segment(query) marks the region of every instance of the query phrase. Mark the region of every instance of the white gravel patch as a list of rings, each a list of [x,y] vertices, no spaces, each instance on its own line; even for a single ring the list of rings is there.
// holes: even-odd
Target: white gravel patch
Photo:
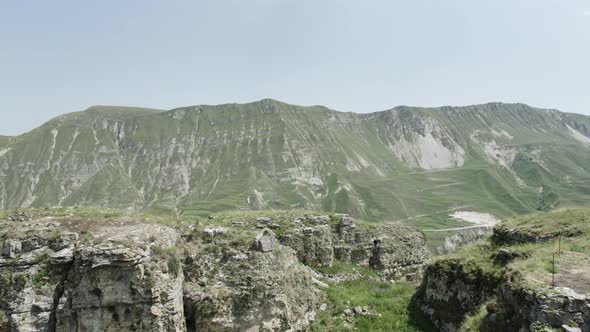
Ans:
[[[587,137],[578,131],[573,128],[569,126],[567,126],[568,130],[569,130],[572,137],[578,141],[584,144],[590,144],[590,138],[588,137]]]
[[[0,157],[1,157],[5,154],[10,151],[11,148],[4,148],[6,149],[1,149],[0,152]]]
[[[489,213],[485,213],[466,211],[457,211],[449,215],[452,218],[473,223],[477,225],[484,226],[492,226],[500,222],[500,219],[493,215]]]

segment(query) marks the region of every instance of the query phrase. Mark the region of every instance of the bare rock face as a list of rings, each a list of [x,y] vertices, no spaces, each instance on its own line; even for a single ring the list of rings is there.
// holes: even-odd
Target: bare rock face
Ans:
[[[281,244],[294,248],[300,261],[308,266],[331,266],[335,259],[346,263],[350,263],[372,268],[388,279],[418,280],[421,276],[421,272],[431,256],[425,247],[425,241],[422,234],[397,222],[383,225],[357,225],[349,215],[338,215],[333,224],[322,224],[318,225],[312,222],[290,229],[279,237]],[[315,220],[308,217],[307,220]]]
[[[66,216],[34,216],[25,220],[0,220],[0,330],[31,331],[209,331],[227,330],[244,331],[307,331],[326,295],[321,289],[329,287],[310,266],[332,266],[334,259],[373,268],[388,278],[412,278],[428,258],[421,234],[398,224],[375,226],[357,223],[348,217],[307,216],[294,223],[293,219],[260,217],[249,221],[228,221],[220,228],[221,219],[202,223],[181,222],[172,227],[126,217],[101,217],[97,220]]]
[[[590,331],[590,295],[578,294],[569,288],[557,287],[550,293],[537,290],[525,289],[516,289],[506,284],[499,288],[499,303],[498,310],[484,319],[484,327],[488,330],[534,330],[534,325],[553,327],[562,327],[565,331],[573,326],[580,331]]]
[[[0,246],[3,250],[0,260],[0,331],[182,331],[206,330],[273,331],[304,331],[315,318],[315,313],[323,295],[311,269],[300,263],[292,249],[279,244],[271,230],[263,229],[257,236],[252,228],[236,234],[236,229],[200,227],[185,224],[171,227],[129,219],[89,220],[64,217],[42,217],[24,221],[0,220]],[[255,249],[248,241],[240,242],[235,237],[241,235],[254,239]]]
[[[178,331],[185,329],[182,305],[182,270],[169,271],[167,266],[159,262],[151,261],[150,257],[144,253],[125,249],[99,248],[84,248],[75,254],[72,270],[63,284],[64,291],[59,300],[56,315],[56,330],[68,331],[81,329],[87,331],[123,330]]]
[[[300,264],[292,249],[277,244],[272,251],[232,250],[222,253],[201,254],[197,253],[187,255],[184,304],[185,303],[188,331],[208,331],[229,330],[252,331],[303,331],[315,317],[315,311],[322,293],[315,287],[311,269]]]
[[[423,312],[440,331],[453,332],[458,330],[466,316],[475,312],[492,298],[496,298],[495,303],[487,305],[487,314],[482,322],[481,331],[540,331],[545,328],[574,324],[582,331],[590,331],[590,298],[586,295],[575,293],[572,289],[556,287],[550,291],[539,289],[524,288],[512,281],[510,276],[493,274],[478,267],[475,263],[452,259],[438,261],[427,268],[421,285],[413,299]]]
[[[69,226],[61,220],[45,219],[10,226],[15,237],[4,240],[4,248],[11,248],[0,261],[0,308],[5,314],[9,328],[16,331],[184,331],[185,325],[182,302],[182,291],[183,273],[179,264],[177,271],[171,271],[167,260],[154,253],[150,248],[174,245],[179,237],[173,230],[163,226],[137,224],[131,227],[120,223],[95,226],[81,222],[75,227],[84,228],[85,234],[91,233],[96,238],[80,241],[78,232],[69,230]],[[17,257],[11,257],[19,246],[23,248]],[[147,238],[154,233],[159,234],[159,240]]]
[[[280,240],[282,244],[294,249],[300,262],[310,266],[330,266],[333,264],[334,254],[332,239],[332,234],[329,225],[310,226],[304,226],[294,229],[281,236]]]
[[[425,271],[421,285],[413,299],[435,326],[441,331],[453,332],[458,330],[466,315],[475,311],[484,303],[491,299],[494,294],[495,289],[501,285],[502,280],[488,275],[472,263],[467,263],[457,260],[442,260],[429,265]]]
[[[345,215],[340,218],[340,226],[343,227],[348,227],[352,226],[353,222],[353,220],[350,216],[346,215]]]
[[[256,250],[263,252],[267,252],[272,251],[275,244],[275,236],[274,234],[271,230],[265,229],[257,235],[253,243],[253,248]]]
[[[389,279],[400,279],[412,281],[418,280],[425,265],[429,261],[430,255],[425,246],[425,241],[422,234],[410,228],[398,223],[393,223],[369,227],[358,227],[341,222],[335,235],[334,244],[335,259],[372,268]]]
[[[483,226],[481,227],[477,227],[469,228],[457,231],[453,234],[445,238],[443,244],[439,246],[435,249],[436,253],[441,255],[452,252],[461,246],[473,243],[489,235],[492,231],[492,226]]]
[[[7,258],[15,258],[17,254],[21,252],[22,248],[22,244],[20,241],[14,240],[6,240],[3,245],[2,248],[2,257]]]

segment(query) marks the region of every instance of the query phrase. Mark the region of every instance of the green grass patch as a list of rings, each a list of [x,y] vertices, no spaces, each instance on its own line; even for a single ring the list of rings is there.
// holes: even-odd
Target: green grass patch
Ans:
[[[180,259],[177,254],[178,250],[176,247],[168,247],[156,246],[152,248],[153,254],[157,257],[165,260],[167,268],[169,273],[175,277],[179,277],[178,276],[181,270],[181,264]]]
[[[375,271],[369,268],[363,267],[353,264],[346,263],[338,260],[334,260],[332,266],[322,266],[314,267],[315,270],[321,273],[326,275],[347,274],[361,274],[365,276],[374,276],[376,275]]]
[[[507,219],[498,226],[519,232],[532,234],[555,235],[553,240],[535,243],[500,244],[493,242],[489,238],[459,249],[451,254],[438,258],[437,262],[445,262],[453,259],[464,262],[463,266],[473,266],[485,273],[496,277],[507,276],[519,276],[518,280],[524,286],[536,289],[550,287],[551,276],[554,272],[558,276],[562,271],[562,265],[566,263],[570,266],[583,265],[590,254],[590,227],[586,221],[590,215],[588,209],[565,209],[546,213],[538,213]],[[499,249],[507,249],[513,258],[501,265],[496,259]],[[558,234],[562,234],[560,240]],[[555,254],[555,265],[553,260]]]
[[[467,316],[459,329],[459,332],[476,332],[481,330],[481,326],[484,318],[488,315],[487,306],[488,302],[479,308],[476,312]]]
[[[524,231],[536,234],[552,235],[573,236],[590,233],[590,209],[582,208],[570,208],[566,209],[561,209],[546,213],[538,213],[525,215],[507,219],[502,222],[501,226],[520,231]]]
[[[46,265],[42,265],[37,272],[31,279],[33,284],[36,288],[40,288],[47,284],[49,276],[49,270],[47,266]]]
[[[326,311],[320,314],[317,320],[312,326],[312,331],[341,331],[351,327],[360,331],[398,331],[403,332],[430,331],[432,327],[424,325],[425,320],[415,321],[411,318],[417,312],[412,312],[411,298],[415,291],[415,285],[403,283],[392,284],[365,277],[361,279],[333,284],[325,291],[331,307]],[[358,306],[368,308],[373,314],[364,316],[356,316],[349,322],[342,315],[347,308],[351,309]]]

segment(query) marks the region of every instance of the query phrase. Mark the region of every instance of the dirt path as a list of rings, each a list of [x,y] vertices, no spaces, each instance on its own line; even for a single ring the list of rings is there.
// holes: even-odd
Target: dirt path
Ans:
[[[487,213],[483,213],[468,211],[457,211],[449,215],[451,218],[468,222],[475,225],[470,226],[449,228],[443,229],[434,229],[422,230],[429,232],[436,232],[459,231],[468,229],[481,228],[487,228],[491,227],[501,221],[498,218],[491,214]]]
[[[425,190],[429,190],[444,187],[454,186],[457,185],[464,184],[464,182],[456,182],[452,183],[442,184],[425,188],[419,189],[418,188],[417,192],[424,192]]]
[[[488,165],[476,165],[468,167],[462,166],[464,167],[448,168],[436,169],[420,171],[417,171],[406,173],[410,175],[417,174],[433,173],[444,172],[449,172],[461,170],[476,170],[489,168],[492,166]]]
[[[469,229],[484,228],[491,227],[489,226],[476,225],[474,226],[470,226],[453,228],[439,229],[426,229],[421,231],[430,232],[442,232],[455,231],[459,231]]]

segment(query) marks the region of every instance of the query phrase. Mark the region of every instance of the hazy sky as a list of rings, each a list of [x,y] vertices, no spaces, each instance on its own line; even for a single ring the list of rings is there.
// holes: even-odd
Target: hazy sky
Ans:
[[[78,1],[0,1],[0,134],[21,134],[59,114],[81,110],[96,104],[145,106],[166,109],[186,105],[252,101],[268,97],[303,105],[322,104],[337,110],[360,112],[383,110],[400,104],[425,106],[474,104],[492,101],[519,102],[566,111],[590,114],[590,0],[408,0],[404,1],[234,0],[151,1],[147,0]]]

